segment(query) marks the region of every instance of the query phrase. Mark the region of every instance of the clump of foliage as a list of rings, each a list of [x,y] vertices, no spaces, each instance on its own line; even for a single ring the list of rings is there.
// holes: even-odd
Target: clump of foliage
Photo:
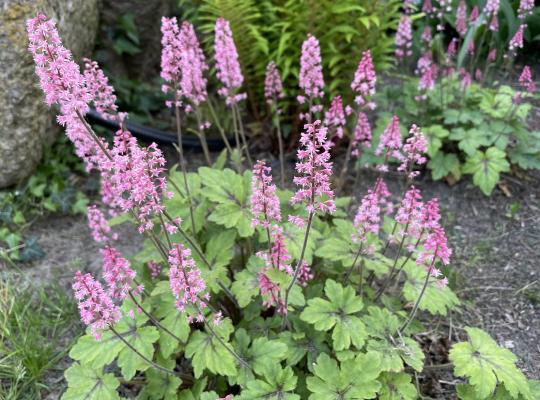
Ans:
[[[73,146],[63,136],[50,147],[45,147],[43,159],[36,171],[30,178],[11,189],[0,191],[0,258],[9,261],[30,261],[43,256],[43,251],[39,245],[37,239],[32,237],[25,237],[24,229],[31,220],[46,213],[76,214],[85,212],[88,201],[81,183],[81,178],[85,173],[83,164],[73,153]]]
[[[527,101],[532,95],[514,90],[510,86],[502,85],[495,88],[484,87],[476,83],[464,90],[458,76],[446,77],[431,90],[424,101],[418,103],[417,81],[409,81],[396,88],[388,87],[382,93],[379,99],[380,104],[393,108],[402,119],[419,121],[429,139],[428,154],[430,160],[427,166],[434,180],[446,178],[453,182],[460,180],[464,174],[472,175],[474,184],[480,188],[486,195],[490,194],[500,179],[500,173],[510,171],[510,164],[525,169],[540,169],[540,132],[529,130],[527,122],[533,105]],[[388,114],[380,113],[377,124],[379,132],[389,118]],[[514,102],[515,96],[521,96],[522,100]]]
[[[271,169],[261,159],[246,170],[242,158],[251,163],[237,104],[247,96],[241,91],[243,79],[229,25],[223,18],[216,21],[217,70],[221,86],[219,90],[234,117],[237,148],[228,152],[237,171],[227,168],[227,150],[210,166],[188,173],[180,147],[180,170],[164,171],[165,160],[155,144],[142,148],[123,125],[126,115],[117,111],[113,89],[96,67],[83,75],[61,43],[54,23],[42,14],[28,21],[30,46],[48,103],[61,105],[59,118],[88,168],[100,171],[104,213],[96,206],[89,207],[89,223],[94,239],[102,244],[102,279],[78,271],[72,284],[81,317],[88,330],[69,351],[74,363],[64,374],[69,385],[62,399],[119,399],[121,381],[142,399],[369,399],[414,399],[421,395],[413,377],[424,369],[426,357],[414,335],[424,329],[417,317],[419,311],[444,317],[461,304],[441,271],[449,266],[451,254],[436,199],[424,201],[420,190],[412,184],[420,166],[426,162],[427,141],[419,126],[413,125],[403,143],[398,116],[394,116],[379,139],[375,153],[385,160],[377,167],[383,173],[393,169],[392,159],[401,163],[395,170],[404,174],[406,191],[392,197],[382,176],[360,201],[335,196],[332,186],[331,142],[343,124],[338,101],[324,124],[319,118],[324,85],[318,41],[311,35],[304,41],[300,67],[301,104],[307,104],[297,157],[294,192],[274,186]],[[455,343],[449,355],[456,375],[469,380],[457,393],[462,398],[488,399],[495,391],[511,398],[534,399],[536,384],[531,384],[515,364],[516,358],[481,331],[468,328],[469,342]],[[185,67],[205,63],[187,24],[180,30],[175,19],[163,19],[164,47],[161,70],[170,99],[166,104],[176,111],[178,135],[181,143],[180,98],[192,102],[190,111],[207,97],[202,67],[194,72]],[[130,262],[115,247],[114,223],[130,220],[145,237],[143,250]],[[358,116],[368,109],[375,79],[368,51],[362,58],[353,83]],[[85,120],[90,102],[105,116],[120,123],[112,145],[99,138]],[[357,141],[370,142],[363,121]],[[176,38],[180,31],[191,39],[189,47]],[[352,222],[347,211],[353,200],[357,212]]]

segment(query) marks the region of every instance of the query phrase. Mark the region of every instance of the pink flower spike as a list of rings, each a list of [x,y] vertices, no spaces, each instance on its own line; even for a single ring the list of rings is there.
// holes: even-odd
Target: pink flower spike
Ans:
[[[434,12],[434,8],[431,0],[424,0],[422,8],[422,12],[427,13],[425,14],[430,14]]]
[[[459,34],[463,38],[467,32],[468,28],[467,17],[467,5],[465,1],[466,0],[460,0],[456,13],[456,30]]]
[[[360,106],[368,104],[368,99],[375,94],[376,90],[375,86],[377,80],[372,60],[371,51],[368,50],[363,53],[354,76],[354,79],[351,85],[352,90],[356,93],[355,102]],[[373,106],[368,108],[374,108]]]
[[[215,59],[217,71],[217,76],[223,87],[218,90],[218,93],[226,99],[226,104],[230,106],[246,98],[246,93],[237,93],[243,83],[244,78],[242,74],[237,51],[233,38],[229,22],[223,18],[217,18],[215,26]]]
[[[475,5],[471,11],[471,13],[469,17],[469,22],[472,23],[470,24],[475,23],[479,16],[479,11],[478,6]]]
[[[325,124],[330,128],[331,128],[336,137],[333,134],[330,138],[334,143],[339,139],[343,138],[343,129],[346,124],[346,120],[345,113],[341,96],[337,96],[332,99],[331,104],[329,110],[325,115]]]
[[[417,176],[419,172],[413,170],[415,164],[420,165],[425,164],[427,160],[424,154],[427,153],[428,147],[428,143],[420,128],[414,124],[413,124],[409,132],[411,136],[407,140],[403,147],[404,158],[401,165],[398,167],[398,171],[407,171],[408,177],[411,179]]]
[[[120,309],[115,305],[110,297],[105,292],[101,284],[97,281],[88,273],[83,275],[79,270],[75,275],[75,281],[72,286],[76,300],[78,301],[78,307],[83,323],[91,328],[92,335],[98,340],[100,340],[104,331],[120,320],[121,316]]]
[[[303,42],[301,54],[299,80],[299,85],[300,87],[308,98],[322,98],[324,95],[324,82],[321,55],[319,41],[312,35],[309,33],[307,39]]]
[[[280,288],[278,284],[273,282],[267,275],[268,269],[266,268],[258,273],[258,278],[260,291],[263,298],[263,306],[268,308],[272,307],[276,307],[276,311],[280,314],[287,314],[284,301],[279,294]]]
[[[129,261],[122,256],[120,252],[113,247],[108,246],[101,250],[103,258],[103,277],[108,286],[108,293],[112,298],[123,299],[127,296],[136,275],[135,271],[131,269]]]
[[[427,45],[429,45],[432,40],[432,30],[430,26],[426,26],[421,36],[421,40]]]
[[[535,82],[533,81],[532,76],[531,70],[529,66],[525,66],[523,69],[521,74],[519,78],[519,82],[524,90],[525,90],[530,93],[532,93],[536,90],[535,86]]]
[[[187,312],[186,309],[191,304],[197,308],[204,309],[206,305],[203,299],[209,299],[209,295],[205,292],[206,286],[201,276],[201,271],[197,267],[191,255],[191,250],[180,244],[175,244],[169,253],[168,259],[170,266],[169,275],[171,291],[176,300],[176,307],[181,312]],[[200,317],[199,313],[188,313],[188,318],[192,319]]]
[[[406,193],[396,214],[395,218],[396,222],[402,225],[403,229],[399,234],[399,236],[407,236],[418,239],[423,226],[423,204],[421,200],[422,198],[420,191],[412,185]]]
[[[399,120],[397,116],[393,116],[391,121],[382,134],[380,140],[379,144],[376,150],[375,154],[379,156],[386,153],[386,158],[392,155],[394,156],[398,155],[400,150],[402,146],[402,142],[400,129],[399,124]],[[396,157],[401,159],[401,156]]]
[[[532,14],[534,9],[535,4],[534,0],[520,0],[520,2],[518,10],[518,18],[523,20],[527,16]]]
[[[424,249],[419,253],[416,262],[419,265],[423,265],[427,267],[433,263],[438,259],[445,265],[448,265],[450,260],[451,252],[447,245],[447,239],[444,230],[440,227],[435,227],[428,236],[424,245]]]
[[[284,98],[283,87],[282,82],[278,71],[275,64],[272,60],[267,66],[266,70],[265,83],[265,90],[264,92],[267,103],[272,104],[276,102],[280,98]]]
[[[406,15],[402,15],[400,20],[398,26],[395,39],[395,47],[396,45],[395,54],[396,58],[399,60],[412,55],[412,21],[410,17]]]
[[[309,265],[304,261],[299,267],[300,269],[298,275],[297,280],[300,286],[304,287],[307,286],[308,282],[312,280],[314,277],[314,275]]]
[[[267,166],[264,161],[258,160],[253,169],[252,181],[251,210],[253,215],[252,224],[254,227],[259,225],[267,229],[272,222],[277,222],[281,221],[280,203],[276,193],[276,187],[272,182],[271,168]]]
[[[484,13],[488,16],[497,15],[499,11],[500,5],[500,0],[487,0],[486,4],[484,8]]]
[[[85,83],[97,112],[106,119],[114,121],[122,122],[126,115],[126,113],[118,113],[118,108],[116,104],[117,99],[113,88],[109,83],[108,79],[95,61],[86,58],[83,59],[85,68],[84,73]]]
[[[102,212],[98,209],[96,205],[90,205],[87,210],[88,225],[91,231],[93,239],[97,242],[104,242],[117,240],[118,236],[116,233],[112,233],[111,229],[106,220]]]
[[[330,186],[330,178],[332,174],[332,164],[329,151],[330,145],[326,138],[327,130],[325,127],[321,127],[321,122],[318,120],[311,124],[306,124],[300,138],[300,143],[301,147],[297,152],[298,161],[296,164],[296,170],[300,175],[294,177],[293,181],[299,188],[291,199],[291,204],[306,203],[306,209],[310,212],[333,213],[336,209],[333,198],[334,194]]]
[[[439,203],[437,198],[433,198],[427,202],[422,210],[422,229],[429,231],[440,226],[439,223],[441,217],[439,209]]]
[[[352,146],[353,149],[351,153],[352,157],[359,157],[360,153],[360,147],[367,148],[371,146],[372,134],[371,127],[368,118],[366,114],[362,112],[358,112],[357,117],[357,122],[352,140],[353,141]]]
[[[521,49],[523,48],[523,38],[524,30],[525,30],[527,26],[526,24],[521,24],[515,34],[512,38],[509,43],[509,49],[512,54],[515,55],[518,48]]]
[[[150,270],[150,274],[152,279],[158,279],[161,273],[161,269],[160,265],[153,261],[149,261],[147,264],[148,269]]]
[[[162,86],[162,92],[167,93],[172,92],[175,102],[167,101],[166,103],[167,107],[180,106],[179,100],[181,97],[180,83],[182,75],[181,71],[182,59],[182,44],[180,40],[180,32],[176,17],[168,18],[162,16],[161,23],[161,27],[162,37],[161,42],[162,46],[161,61],[161,78],[167,83]]]
[[[207,82],[204,77],[204,73],[208,68],[203,51],[200,47],[193,25],[186,21],[182,23],[179,35],[180,44],[181,48],[180,61],[181,78],[180,83],[181,93],[193,106],[197,106],[206,100],[207,96],[206,86]]]
[[[367,195],[363,197],[354,220],[354,226],[355,230],[352,235],[352,240],[355,242],[367,242],[367,233],[372,233],[376,235],[379,233],[381,218],[381,206],[384,205],[390,195],[386,185],[383,180],[379,178],[374,188],[369,190]]]

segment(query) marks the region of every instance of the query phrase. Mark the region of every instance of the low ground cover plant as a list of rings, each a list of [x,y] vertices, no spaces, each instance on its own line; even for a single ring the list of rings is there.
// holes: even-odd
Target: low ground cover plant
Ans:
[[[356,115],[357,127],[347,149],[346,158],[359,156],[372,142],[367,114],[374,108],[375,76],[369,51],[363,53],[351,86],[356,95],[354,110],[336,99],[324,114],[324,84],[318,40],[310,34],[303,44],[299,70],[303,127],[299,141],[293,191],[274,185],[272,170],[264,160],[251,160],[238,104],[247,96],[241,91],[243,78],[228,21],[218,18],[215,28],[215,60],[221,95],[231,111],[237,148],[223,137],[228,149],[215,161],[207,151],[206,158],[213,166],[187,172],[181,146],[183,115],[196,117],[203,148],[207,123],[199,117],[198,108],[208,97],[203,71],[207,68],[191,24],[163,18],[162,88],[171,97],[166,104],[175,111],[179,141],[180,168],[166,173],[164,157],[155,143],[143,148],[123,125],[127,115],[118,111],[113,90],[97,65],[88,61],[83,74],[61,42],[54,23],[42,14],[28,21],[30,48],[47,102],[59,106],[58,120],[88,169],[101,173],[101,205],[88,208],[88,221],[94,239],[102,244],[102,277],[78,271],[72,286],[87,333],[69,351],[74,364],[64,373],[69,386],[62,399],[116,399],[129,396],[144,399],[412,399],[420,397],[416,377],[429,362],[414,335],[424,329],[417,312],[445,316],[460,303],[443,272],[449,268],[451,251],[440,216],[438,199],[425,199],[413,182],[426,158],[429,143],[419,126],[412,124],[403,137],[398,116],[392,116],[372,152],[383,159],[377,168],[381,175],[360,201],[334,195],[332,152],[344,132],[343,114]],[[456,393],[464,399],[509,398],[533,399],[538,388],[516,366],[516,357],[478,328],[466,328],[468,341],[453,344],[448,356],[456,376],[462,378]],[[115,248],[114,224],[128,220],[135,224],[144,239],[144,249],[130,261]],[[121,125],[111,144],[96,135],[84,117],[90,106]],[[281,91],[279,76],[270,64],[265,92],[276,107]],[[388,171],[401,173],[405,182],[404,192],[391,195],[383,177]]]

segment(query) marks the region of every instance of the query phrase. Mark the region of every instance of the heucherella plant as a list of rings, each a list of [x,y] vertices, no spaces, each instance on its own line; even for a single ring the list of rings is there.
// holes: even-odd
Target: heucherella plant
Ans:
[[[426,162],[427,143],[421,129],[414,124],[404,139],[395,116],[375,148],[387,160],[373,187],[358,201],[335,197],[332,180],[331,142],[325,122],[308,116],[299,140],[294,193],[276,188],[269,165],[260,159],[248,171],[236,172],[219,164],[212,168],[202,167],[195,172],[164,170],[165,160],[155,143],[143,148],[124,126],[125,115],[115,105],[114,91],[97,65],[89,61],[83,75],[67,49],[63,48],[54,23],[42,14],[28,21],[29,46],[48,103],[59,105],[59,120],[89,169],[101,173],[102,201],[88,209],[88,223],[93,238],[101,245],[102,269],[94,273],[77,271],[72,287],[83,322],[89,329],[69,351],[74,363],[65,373],[68,387],[61,399],[120,399],[128,390],[141,399],[312,399],[414,399],[422,395],[414,375],[423,371],[426,355],[414,335],[423,329],[416,317],[420,311],[443,316],[460,305],[446,278],[451,254],[436,198],[424,202],[420,188],[413,184],[419,166]],[[513,398],[533,400],[532,387],[515,365],[516,358],[478,329],[466,328],[470,341],[454,344],[449,355],[458,376],[469,380],[456,390],[461,399]],[[130,220],[144,237],[142,251],[128,260],[117,247],[116,224]],[[84,118],[90,105],[121,124],[111,144],[98,137]],[[195,106],[200,74],[179,75],[167,82],[176,98],[170,106],[179,107],[180,96]],[[366,55],[355,82],[359,107],[369,103],[374,90],[375,77]],[[239,69],[223,61],[221,92],[233,107],[239,99]],[[406,185],[402,195],[392,196],[385,181],[384,170],[404,174]],[[303,89],[312,100],[322,94],[322,76],[315,67]],[[226,24],[222,20],[219,27],[225,59],[235,60]],[[275,100],[281,91],[275,72],[269,67],[271,98]],[[172,20],[163,20],[166,33],[176,32]],[[524,87],[533,85],[527,70],[521,75]],[[167,64],[166,74],[178,74],[174,64]],[[354,221],[349,220],[347,210],[354,210]],[[178,78],[190,79],[183,85]]]

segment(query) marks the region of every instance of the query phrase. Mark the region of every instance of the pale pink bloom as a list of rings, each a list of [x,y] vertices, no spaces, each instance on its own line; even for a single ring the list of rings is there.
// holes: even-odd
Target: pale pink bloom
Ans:
[[[88,225],[91,231],[93,239],[97,242],[104,242],[117,240],[118,236],[116,233],[112,233],[109,225],[102,212],[98,209],[96,205],[92,205],[87,208],[87,213]]]
[[[474,55],[475,51],[475,46],[474,41],[471,40],[468,45],[467,50],[467,51],[470,55]]]
[[[417,61],[417,65],[415,70],[415,74],[422,76],[426,71],[430,69],[433,63],[432,55],[432,51],[431,50],[427,50]]]
[[[404,0],[403,2],[403,6],[405,13],[410,14],[412,14],[413,13],[415,8],[414,5],[414,0]]]
[[[398,236],[405,237],[410,237],[418,239],[423,227],[423,204],[421,200],[422,198],[420,191],[412,185],[406,193],[396,214],[395,218],[396,222],[402,225],[401,230],[398,234]]]
[[[126,115],[125,113],[118,113],[118,108],[116,104],[117,99],[113,88],[109,83],[108,79],[95,61],[85,58],[83,59],[85,68],[84,73],[85,83],[95,108],[97,112],[106,119],[122,122]]]
[[[152,279],[158,279],[161,273],[161,269],[160,265],[153,261],[149,261],[146,265],[150,271],[150,274]]]
[[[421,40],[427,45],[428,45],[431,43],[432,39],[432,30],[430,26],[429,25],[425,27],[423,32],[421,36]]]
[[[424,0],[422,8],[422,12],[423,12],[427,14],[433,13],[435,9],[434,8],[431,0]]]
[[[460,36],[464,37],[467,32],[468,28],[467,17],[467,5],[465,1],[466,0],[460,0],[456,13],[456,30],[459,34]]]
[[[223,316],[222,311],[219,311],[214,314],[213,322],[212,320],[214,326],[219,326],[221,323],[223,319]]]
[[[477,81],[481,81],[483,77],[482,71],[478,68],[475,71],[475,80]]]
[[[334,133],[338,140],[343,137],[343,129],[346,124],[345,113],[341,96],[337,96],[332,99],[331,104],[329,110],[325,115],[325,123]],[[329,140],[336,141],[333,134]]]
[[[360,154],[360,147],[364,147],[366,148],[371,146],[372,133],[370,124],[368,118],[364,112],[358,112],[357,117],[357,122],[352,140],[353,141],[352,146],[353,149],[351,153],[352,157],[358,157]]]
[[[307,221],[303,218],[298,216],[293,215],[289,215],[288,217],[288,221],[299,228],[303,228],[305,226],[306,222]]]
[[[305,287],[309,281],[310,281],[314,278],[314,274],[313,274],[311,269],[307,262],[303,261],[301,265],[298,267],[299,269],[297,280],[300,286]]]
[[[161,23],[161,29],[162,35],[161,42],[162,46],[161,59],[161,77],[166,83],[162,85],[162,92],[167,93],[172,92],[175,102],[167,101],[166,104],[169,107],[181,105],[180,101],[181,95],[180,83],[182,76],[181,66],[182,64],[182,44],[180,40],[180,32],[176,17],[168,18],[162,16]]]
[[[532,14],[534,9],[535,4],[534,0],[520,0],[520,2],[518,10],[518,18],[523,19],[527,16]]]
[[[303,42],[301,54],[299,80],[299,85],[307,98],[322,98],[324,95],[324,82],[321,55],[319,41],[312,35],[309,33],[307,39]]]
[[[129,261],[123,257],[121,253],[115,248],[107,245],[101,252],[103,259],[103,277],[108,286],[108,293],[112,298],[123,299],[127,296],[137,272],[131,269]]]
[[[172,293],[176,300],[175,305],[180,312],[186,312],[188,315],[188,321],[192,322],[195,318],[199,321],[203,321],[204,317],[200,312],[190,313],[185,309],[191,305],[198,309],[203,309],[207,306],[203,299],[208,300],[210,295],[205,292],[206,286],[204,281],[201,276],[201,271],[196,265],[191,255],[191,250],[182,244],[175,244],[169,253],[168,259],[170,267],[169,274],[170,286]]]
[[[376,90],[376,81],[377,81],[370,50],[363,52],[362,57],[357,67],[351,87],[356,94],[354,102],[361,106],[366,105],[371,109],[375,108],[375,104],[370,102],[369,103],[369,98],[375,94]]]
[[[401,59],[412,55],[412,21],[410,17],[403,14],[399,22],[395,38],[395,55],[397,59]]]
[[[527,26],[526,24],[521,24],[515,34],[512,38],[509,43],[509,49],[511,53],[515,55],[518,48],[522,49],[523,47],[523,38],[524,30],[525,30]]]
[[[76,300],[78,301],[78,307],[83,323],[91,328],[91,331],[96,340],[100,340],[103,332],[120,320],[121,316],[120,310],[113,302],[111,298],[103,289],[102,285],[97,281],[88,273],[83,275],[79,270],[75,275],[75,280],[72,286]]]
[[[447,49],[446,56],[448,60],[450,60],[456,56],[457,52],[457,46],[459,41],[457,38],[453,38],[450,42]]]
[[[266,70],[265,81],[265,87],[264,92],[267,103],[271,104],[277,101],[277,99],[284,97],[283,87],[281,79],[275,63],[272,60],[267,66]]]
[[[424,72],[420,78],[418,86],[418,89],[420,93],[416,98],[418,100],[427,100],[427,92],[433,89],[435,85],[438,72],[438,66],[435,64],[431,64],[430,68],[424,71]]]
[[[462,90],[466,90],[472,83],[472,79],[471,74],[464,69],[465,68],[460,68],[459,72],[461,80],[461,86]]]
[[[310,213],[318,211],[322,213],[332,213],[335,211],[334,194],[330,186],[330,178],[332,174],[332,164],[329,151],[330,147],[330,143],[327,139],[327,128],[320,126],[321,122],[318,120],[311,124],[306,124],[300,138],[300,147],[297,152],[298,161],[296,164],[296,170],[300,175],[294,177],[293,181],[299,188],[291,199],[291,204],[306,203],[306,210]]]
[[[441,217],[439,207],[439,202],[437,198],[435,198],[428,201],[424,206],[422,210],[422,228],[425,230],[431,230],[435,228],[439,227],[439,222]]]
[[[367,242],[367,234],[372,233],[378,235],[380,227],[382,207],[384,206],[387,208],[386,212],[391,211],[391,204],[387,199],[391,196],[384,181],[379,177],[373,189],[369,189],[367,195],[363,197],[354,220],[354,229],[352,236],[353,242]]]
[[[284,237],[283,230],[277,224],[271,226],[269,241],[270,248],[269,252],[258,252],[256,255],[265,261],[265,265],[267,269],[271,268],[275,268],[281,271],[286,271],[290,276],[294,273],[290,265],[291,257],[284,243],[285,238]]]
[[[251,211],[253,215],[252,222],[253,227],[260,225],[265,228],[268,228],[272,222],[277,222],[281,221],[280,203],[276,193],[276,187],[272,182],[271,168],[263,161],[259,159],[253,168],[252,183],[252,193],[250,201],[251,205]]]
[[[218,78],[224,86],[217,91],[220,95],[226,98],[227,105],[232,105],[246,98],[246,93],[237,93],[242,85],[244,79],[239,62],[239,56],[233,38],[229,22],[223,18],[217,18],[215,26],[215,58]]]
[[[263,306],[268,308],[272,307],[276,307],[276,311],[280,314],[287,314],[287,310],[285,306],[284,300],[279,296],[280,289],[279,285],[275,283],[268,277],[267,273],[268,269],[264,268],[258,275],[259,287],[261,295],[263,299]]]
[[[529,66],[525,66],[523,69],[521,74],[519,78],[519,82],[524,89],[525,90],[530,93],[533,93],[535,90],[535,83],[532,78],[532,75],[531,70]]]
[[[484,8],[484,12],[486,16],[497,15],[499,11],[500,5],[500,0],[487,0],[486,4]]]
[[[380,141],[376,150],[375,154],[379,156],[385,153],[385,165],[388,158],[392,156],[401,160],[402,158],[400,151],[402,144],[400,129],[399,124],[399,120],[397,116],[393,116],[392,119],[384,131],[380,138]]]
[[[203,51],[200,47],[195,31],[192,24],[186,21],[182,23],[179,35],[181,49],[180,60],[180,65],[181,75],[180,84],[181,94],[189,100],[193,106],[197,106],[206,100],[207,96],[206,86],[207,82],[204,77],[204,73],[208,68]]]
[[[494,32],[498,31],[499,27],[498,17],[497,14],[493,14],[488,27],[489,29],[490,30]]]
[[[91,98],[78,65],[73,61],[71,52],[63,46],[54,22],[40,13],[37,17],[30,19],[26,22],[29,41],[29,48],[35,63],[35,71],[39,78],[41,87],[46,97],[47,105],[59,104],[62,115],[70,115],[78,113],[84,115],[88,110],[88,103]]]
[[[487,59],[488,62],[492,62],[496,61],[497,57],[497,50],[498,49],[494,48],[489,51]]]
[[[435,227],[430,232],[424,244],[423,250],[419,252],[416,262],[418,265],[422,265],[427,268],[438,259],[445,265],[448,265],[450,260],[451,252],[447,245],[447,239],[444,230],[440,227]],[[431,275],[437,276],[440,275],[440,271],[435,268]]]
[[[424,156],[428,148],[428,144],[427,140],[421,131],[419,127],[413,124],[409,132],[411,136],[408,138],[403,146],[403,151],[404,157],[401,164],[398,168],[398,171],[406,171],[410,179],[415,177],[420,173],[413,170],[415,164],[420,165],[425,164],[427,161],[426,157]]]
[[[471,11],[471,13],[469,17],[469,21],[471,24],[475,22],[476,22],[477,18],[478,20],[479,14],[479,10],[477,5],[475,5]]]

